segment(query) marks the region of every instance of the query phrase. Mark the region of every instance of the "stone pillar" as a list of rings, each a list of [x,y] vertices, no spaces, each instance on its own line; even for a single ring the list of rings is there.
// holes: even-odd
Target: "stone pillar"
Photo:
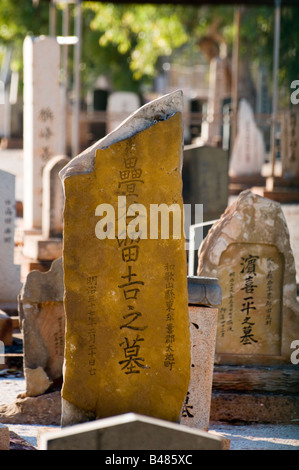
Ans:
[[[61,154],[61,122],[62,117],[60,88],[59,81],[60,53],[59,46],[55,38],[46,36],[32,37],[25,37],[23,52],[24,56],[24,226],[25,230],[41,230],[42,224],[42,175],[44,167],[51,157]]]
[[[189,387],[181,413],[180,423],[192,427],[208,431],[209,425],[211,402],[216,338],[218,311],[218,307],[221,303],[221,290],[217,279],[194,277],[188,277],[189,310],[190,331],[191,339],[191,374]]]

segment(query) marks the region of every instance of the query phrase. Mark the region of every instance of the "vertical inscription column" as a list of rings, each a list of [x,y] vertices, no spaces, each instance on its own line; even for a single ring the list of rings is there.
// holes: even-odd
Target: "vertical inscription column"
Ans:
[[[62,115],[60,99],[59,71],[60,63],[60,55],[59,46],[55,38],[42,36],[38,37],[29,37],[25,38],[23,50],[24,60],[24,224],[25,230],[41,229],[42,225],[42,178],[43,168],[50,158],[61,153],[61,123]]]

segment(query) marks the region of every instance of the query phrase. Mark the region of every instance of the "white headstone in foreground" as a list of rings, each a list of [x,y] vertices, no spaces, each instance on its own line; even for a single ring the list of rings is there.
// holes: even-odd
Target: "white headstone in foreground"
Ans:
[[[40,435],[40,450],[153,450],[219,450],[223,449],[223,439],[220,437],[201,430],[193,429],[186,426],[163,420],[132,413],[129,413],[121,415],[67,427],[62,430],[45,433]],[[186,464],[190,464],[192,459],[192,455],[189,455],[189,461],[185,461]],[[108,463],[116,464],[122,462],[114,460]],[[158,463],[152,458],[151,464]]]
[[[63,155],[59,155],[52,158],[46,165],[43,172],[43,203],[42,230],[43,236],[46,238],[57,237],[62,238],[63,226],[63,218],[64,196],[63,187],[58,174],[69,161],[69,158]]]
[[[265,147],[263,137],[254,120],[254,115],[251,107],[245,99],[241,99],[238,114],[238,132],[233,147],[231,156],[229,172],[230,176],[260,174],[265,158]]]
[[[7,172],[0,170],[0,305],[18,302],[17,301],[17,297],[21,288],[20,275],[20,266],[14,265],[14,241],[15,207],[15,176]]]
[[[41,229],[42,225],[42,175],[44,166],[52,156],[61,154],[62,132],[61,120],[62,116],[59,79],[60,69],[60,53],[59,46],[55,38],[46,36],[32,37],[25,37],[23,52],[24,56],[24,226],[25,230]]]

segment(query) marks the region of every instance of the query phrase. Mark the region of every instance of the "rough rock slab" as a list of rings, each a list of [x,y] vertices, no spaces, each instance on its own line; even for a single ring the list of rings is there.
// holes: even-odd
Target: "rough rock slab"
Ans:
[[[14,402],[7,404],[0,405],[0,422],[7,424],[31,424],[54,425],[60,425],[61,415],[61,397],[60,392],[55,392],[47,394],[36,397],[17,398]]]

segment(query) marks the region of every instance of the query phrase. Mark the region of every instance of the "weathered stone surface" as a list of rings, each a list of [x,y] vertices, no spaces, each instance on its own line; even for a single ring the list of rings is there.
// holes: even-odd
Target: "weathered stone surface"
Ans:
[[[190,382],[187,395],[181,413],[180,423],[191,427],[208,431],[209,427],[210,411],[212,387],[214,362],[217,322],[218,310],[215,308],[204,307],[189,305],[190,334],[191,338],[191,369]]]
[[[127,120],[122,126],[72,161],[60,173],[65,185],[64,239],[65,304],[67,325],[63,396],[63,425],[132,411],[177,422],[188,388],[190,372],[190,353],[186,264],[184,237],[164,239],[150,237],[149,226],[144,230],[143,220],[139,218],[139,233],[131,237],[125,231],[132,221],[119,201],[126,199],[127,209],[132,203],[143,205],[149,220],[150,204],[176,204],[182,210],[181,156],[182,152],[182,95],[177,92],[144,106]],[[117,220],[116,233],[113,237],[113,224],[107,226],[112,238],[99,239],[97,229],[100,221],[96,214],[101,204],[109,205],[115,212]]]
[[[50,380],[42,367],[37,367],[36,369],[24,368],[24,372],[26,383],[26,396],[34,397],[42,394],[54,383]]]
[[[200,430],[190,429],[189,427],[158,419],[131,413],[123,415],[99,420],[92,423],[88,423],[80,424],[66,428],[60,431],[45,433],[40,436],[40,450],[153,450],[221,450],[223,442],[221,437]],[[111,464],[121,463],[115,461]]]
[[[34,397],[17,398],[13,403],[0,405],[0,422],[7,424],[27,424],[60,425],[61,417],[61,395],[58,391]]]
[[[12,320],[9,315],[7,315],[4,311],[0,310],[0,341],[2,341],[6,347],[12,345],[13,340],[12,338],[13,328],[13,324]]]
[[[0,450],[10,450],[10,441],[9,428],[0,423]]]
[[[291,343],[299,337],[299,308],[296,298],[296,284],[294,258],[290,245],[288,229],[279,203],[255,195],[249,191],[244,191],[226,211],[218,222],[211,228],[198,253],[198,275],[218,277],[223,296],[222,304],[219,310],[216,349],[216,362],[243,364],[269,364],[290,363]]]
[[[24,342],[24,363],[26,383],[26,390],[29,396],[30,392],[40,390],[40,393],[44,393],[48,388],[50,383],[62,377],[62,368],[64,357],[65,316],[63,302],[64,287],[63,280],[63,271],[62,260],[58,259],[52,263],[51,269],[47,272],[33,271],[29,273],[19,296],[19,311],[20,323],[23,334]],[[41,375],[38,371],[36,372],[31,371],[41,367],[49,380],[40,381]],[[34,377],[38,377],[37,384],[34,383]],[[42,382],[44,385],[44,391],[41,387]]]
[[[234,143],[230,160],[229,173],[231,176],[240,175],[260,174],[265,158],[265,146],[262,133],[257,126],[254,120],[254,115],[252,109],[246,99],[241,99],[238,114],[238,132]]]

